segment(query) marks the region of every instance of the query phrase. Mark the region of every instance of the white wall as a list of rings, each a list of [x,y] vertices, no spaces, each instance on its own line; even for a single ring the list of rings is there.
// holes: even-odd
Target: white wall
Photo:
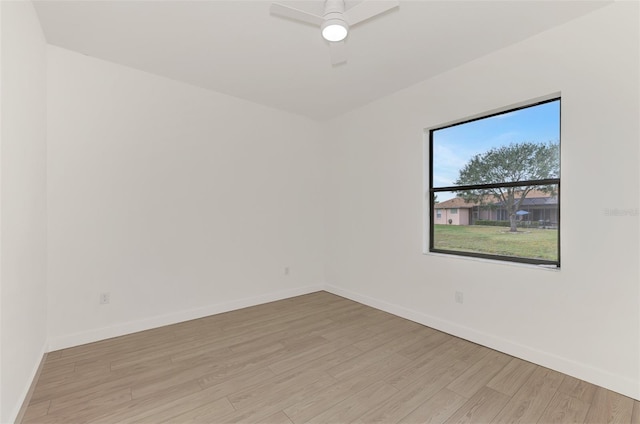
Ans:
[[[326,277],[331,290],[532,361],[565,372],[640,399],[640,317],[638,216],[606,216],[605,208],[636,211],[639,206],[639,23],[638,2],[617,2],[587,16],[477,60],[331,121],[327,129],[337,135],[326,148],[330,168]],[[558,271],[423,253],[423,215],[429,212],[423,205],[423,129],[558,92],[562,93],[562,269]],[[454,291],[464,291],[464,305],[454,303]]]
[[[323,162],[318,123],[297,116],[50,46],[48,52],[48,250],[49,338],[54,349],[315,290],[323,286]],[[111,304],[100,306],[98,301],[100,292],[110,292]],[[290,267],[290,275],[284,275],[284,267]]]
[[[0,102],[1,106],[0,173],[0,372],[0,423],[10,423],[15,419],[45,350],[46,334],[46,228],[46,171],[46,101],[46,45],[39,23],[31,2],[0,2],[1,32]]]

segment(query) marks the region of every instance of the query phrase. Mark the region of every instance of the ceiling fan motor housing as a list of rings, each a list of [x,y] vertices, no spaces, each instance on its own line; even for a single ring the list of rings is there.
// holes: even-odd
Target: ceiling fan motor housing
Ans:
[[[326,0],[325,2],[324,17],[328,18],[327,14],[330,14],[337,13],[341,15],[343,14],[345,9],[345,5],[344,0]]]

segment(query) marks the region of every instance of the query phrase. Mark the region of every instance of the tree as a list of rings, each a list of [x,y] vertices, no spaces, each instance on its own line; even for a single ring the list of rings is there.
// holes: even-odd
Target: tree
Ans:
[[[530,181],[559,178],[559,145],[555,143],[547,143],[521,142],[499,147],[495,147],[484,153],[475,155],[461,170],[456,185],[472,185],[495,184],[509,182]],[[496,203],[500,202],[506,209],[510,218],[510,232],[516,232],[516,213],[529,192],[535,189],[555,196],[555,186],[532,184],[513,187],[480,188],[458,192],[465,201],[479,204]]]

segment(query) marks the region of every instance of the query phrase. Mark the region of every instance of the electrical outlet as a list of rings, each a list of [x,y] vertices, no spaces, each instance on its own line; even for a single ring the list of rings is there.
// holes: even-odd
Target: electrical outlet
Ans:
[[[461,304],[463,303],[464,298],[463,292],[457,291],[455,293],[455,302]]]
[[[106,292],[108,293],[101,293],[99,297],[99,304],[103,305],[111,303],[110,302],[110,293]]]
[[[284,270],[284,275],[287,276],[290,274],[290,269],[289,267],[285,267]]]

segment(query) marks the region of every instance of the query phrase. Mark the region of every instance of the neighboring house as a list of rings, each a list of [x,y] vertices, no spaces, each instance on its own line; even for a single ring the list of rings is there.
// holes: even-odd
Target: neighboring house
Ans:
[[[434,224],[470,225],[471,210],[474,206],[474,204],[465,202],[462,198],[457,197],[435,204],[434,209]]]
[[[509,214],[505,207],[503,202],[492,197],[481,204],[466,201],[459,197],[435,204],[434,209],[434,224],[472,225],[478,220],[501,221],[509,221]],[[539,190],[531,190],[520,206],[518,210],[529,213],[520,215],[518,220],[536,222],[544,221],[546,225],[556,225],[558,221],[558,201],[557,196],[552,196]]]

